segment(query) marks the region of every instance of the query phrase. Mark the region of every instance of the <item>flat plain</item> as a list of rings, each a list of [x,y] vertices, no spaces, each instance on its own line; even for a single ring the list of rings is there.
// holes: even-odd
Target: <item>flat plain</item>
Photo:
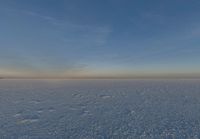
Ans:
[[[146,80],[10,80],[2,79],[0,82],[0,139],[200,139],[200,80]]]

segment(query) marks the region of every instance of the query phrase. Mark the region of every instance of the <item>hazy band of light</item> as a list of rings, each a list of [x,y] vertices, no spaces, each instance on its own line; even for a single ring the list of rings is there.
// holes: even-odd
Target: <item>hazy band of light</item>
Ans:
[[[27,71],[20,71],[10,70],[6,69],[8,70],[0,70],[0,77],[7,78],[27,78],[44,79],[42,78],[51,79],[124,79],[151,78],[200,78],[200,73],[196,72],[181,72],[175,71],[177,72],[171,71],[159,71],[154,70],[153,72],[148,71],[144,71],[124,70],[119,70],[121,71],[113,70],[109,70],[105,71],[101,70],[90,70],[76,71],[70,70],[72,71],[58,72],[53,72],[45,71],[41,72]]]

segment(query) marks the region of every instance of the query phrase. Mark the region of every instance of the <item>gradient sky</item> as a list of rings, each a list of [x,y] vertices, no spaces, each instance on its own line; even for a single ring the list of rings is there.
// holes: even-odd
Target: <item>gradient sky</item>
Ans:
[[[54,78],[67,77],[131,77],[154,76],[187,76],[200,77],[200,0],[0,0],[0,76],[7,77],[50,77]]]

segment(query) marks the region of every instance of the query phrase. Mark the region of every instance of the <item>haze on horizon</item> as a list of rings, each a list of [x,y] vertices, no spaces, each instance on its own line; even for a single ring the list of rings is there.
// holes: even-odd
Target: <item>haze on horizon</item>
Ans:
[[[100,0],[30,0],[0,0],[0,77],[11,78],[163,78],[200,78],[200,8],[200,1],[196,0],[169,0],[165,1],[155,0]]]

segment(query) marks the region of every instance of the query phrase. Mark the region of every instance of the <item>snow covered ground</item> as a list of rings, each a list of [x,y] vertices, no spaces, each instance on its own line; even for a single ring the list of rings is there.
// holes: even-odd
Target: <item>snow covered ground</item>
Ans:
[[[0,80],[0,139],[200,139],[200,80]]]

